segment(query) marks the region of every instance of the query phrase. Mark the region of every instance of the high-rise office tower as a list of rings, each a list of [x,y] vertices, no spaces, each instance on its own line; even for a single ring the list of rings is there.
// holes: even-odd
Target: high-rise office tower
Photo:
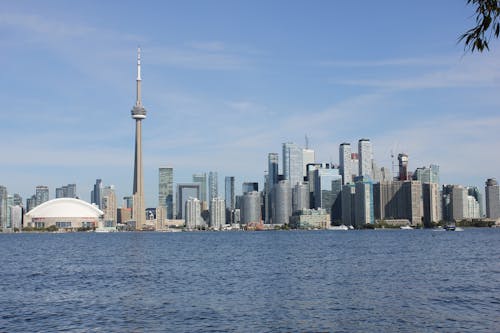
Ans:
[[[243,194],[254,191],[259,191],[258,184],[257,182],[244,182],[242,185],[242,192]]]
[[[131,111],[132,118],[135,120],[135,156],[133,190],[133,218],[135,221],[137,230],[141,230],[145,221],[144,190],[143,173],[142,150],[142,122],[146,117],[146,111],[142,104],[141,93],[141,66],[140,49],[138,47],[137,60],[136,98],[136,102]]]
[[[193,174],[192,178],[192,182],[200,184],[200,193],[198,197],[200,200],[206,202],[207,200],[207,177],[206,173],[203,173],[199,174]]]
[[[345,225],[351,226],[355,224],[355,183],[350,183],[342,186],[341,199],[341,205],[342,223]]]
[[[283,180],[278,182],[273,189],[273,196],[274,202],[273,206],[272,223],[275,224],[289,224],[289,219],[292,214],[292,193],[290,185],[288,180]]]
[[[48,186],[40,185],[38,186],[36,186],[35,191],[35,205],[37,206],[49,200],[49,190]]]
[[[469,186],[467,187],[468,195],[468,218],[482,218],[484,214],[483,209],[483,197],[481,193],[477,187],[475,186]]]
[[[173,168],[169,167],[160,167],[159,170],[159,206],[165,208],[166,212],[166,219],[173,219],[174,215],[174,210],[173,199],[174,195],[173,190]]]
[[[235,209],[235,177],[233,176],[226,176],[225,179],[225,194],[226,216],[226,224],[232,224],[233,222],[232,218],[233,214],[232,213]]]
[[[56,198],[75,198],[77,197],[76,192],[76,184],[70,184],[66,185],[56,188]]]
[[[117,202],[116,197],[115,190],[113,185],[109,186],[104,186],[102,192],[102,207],[101,209],[104,213],[104,219],[105,227],[111,227],[116,226],[117,220]]]
[[[96,179],[96,183],[94,184],[93,189],[91,192],[91,202],[92,204],[96,204],[100,209],[102,205],[102,191],[103,187],[102,180],[100,179]]]
[[[298,183],[303,181],[303,164],[302,157],[303,159],[302,150],[300,147],[293,143],[283,143],[283,178],[289,181],[289,185],[293,186]]]
[[[358,142],[359,165],[359,176],[367,176],[373,179],[372,166],[373,154],[372,145],[369,139],[360,139]]]
[[[209,174],[208,184],[209,194],[209,202],[211,202],[213,198],[219,197],[218,196],[218,173],[214,171],[210,171]]]
[[[441,199],[439,191],[439,185],[436,183],[423,183],[422,186],[423,215],[423,222],[425,227],[432,227],[432,223],[436,223],[440,221],[442,217],[441,210]]]
[[[500,219],[500,186],[495,178],[488,178],[485,184],[486,204],[486,217],[493,219]]]
[[[210,206],[209,210],[210,212],[210,227],[216,230],[220,230],[222,227],[226,222],[226,216],[225,204],[224,199],[218,197],[214,197],[210,202]]]
[[[241,224],[257,223],[261,223],[261,212],[260,197],[260,193],[256,191],[248,192],[243,195],[241,199]]]
[[[330,216],[332,221],[341,219],[340,193],[342,188],[342,178],[339,173],[339,169],[333,169],[328,164],[318,168],[314,171],[314,208],[324,208]]]
[[[347,184],[352,182],[352,168],[351,153],[352,155],[351,147],[350,143],[341,143],[339,149],[339,162],[340,176],[341,174],[343,180],[343,184]]]
[[[225,179],[225,204],[227,209],[230,210],[234,210],[235,208],[235,177],[233,176],[226,176]]]
[[[352,177],[356,177],[359,176],[359,157],[358,153],[352,153],[351,156],[351,167]]]
[[[278,162],[279,164],[278,153],[269,153],[268,156],[268,175],[269,189],[271,190],[274,185],[278,182],[278,180],[279,170],[278,172],[279,167]]]
[[[373,184],[370,178],[361,177],[355,181],[354,208],[354,222],[356,227],[359,228],[366,224],[374,224],[374,212],[373,189]]]
[[[412,176],[413,180],[417,180],[421,182],[422,183],[434,183],[439,184],[439,166],[434,164],[431,164],[429,168],[425,167],[417,168],[413,174]]]
[[[404,153],[400,153],[398,154],[399,170],[399,175],[398,179],[401,181],[405,181],[408,180],[408,155]]]
[[[292,190],[292,213],[303,210],[304,209],[309,209],[310,207],[310,199],[309,184],[307,183],[299,183],[294,186]]]
[[[4,186],[0,186],[0,228],[3,229],[7,228],[8,222],[8,197],[7,188]]]
[[[186,201],[190,198],[195,198],[199,200],[200,195],[201,191],[200,187],[200,183],[181,183],[177,185],[177,210],[178,208],[177,217],[179,219],[186,219],[185,211]],[[201,202],[200,204],[200,210],[201,208]]]
[[[198,228],[202,226],[201,207],[201,201],[197,198],[190,197],[185,201],[185,205],[184,209],[185,213],[185,220],[186,228],[190,229],[194,229]]]
[[[307,165],[310,164],[314,164],[315,162],[315,151],[311,149],[307,148],[306,148],[302,150],[302,155],[303,173],[302,177],[307,177]]]

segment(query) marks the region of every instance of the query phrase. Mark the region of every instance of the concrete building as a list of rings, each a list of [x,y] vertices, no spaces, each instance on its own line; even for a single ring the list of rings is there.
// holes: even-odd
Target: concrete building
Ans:
[[[22,206],[18,205],[14,205],[9,207],[10,214],[10,228],[14,229],[21,230],[22,229],[23,219],[23,210]]]
[[[164,212],[166,219],[173,219],[175,214],[174,213],[174,202],[173,179],[173,167],[160,167],[159,170],[159,190],[158,195],[159,201],[158,206],[164,208]]]
[[[290,185],[293,186],[298,183],[303,181],[303,156],[302,149],[294,143],[283,143],[283,176],[284,180],[288,180]]]
[[[7,188],[4,186],[0,186],[0,228],[3,230],[7,229],[9,223],[8,218],[8,195]]]
[[[210,227],[215,230],[220,230],[225,225],[226,221],[226,212],[224,199],[218,197],[214,197],[210,202],[209,213],[210,211]]]
[[[38,185],[40,186],[36,186],[35,191],[35,205],[37,206],[45,202],[49,201],[49,190],[48,186],[42,185]]]
[[[95,206],[81,200],[73,198],[60,198],[48,201],[34,208],[29,212],[25,214],[24,220],[26,227],[41,228],[46,228],[51,226],[55,226],[60,229],[74,230],[80,228],[92,228],[101,226],[104,218],[104,212],[99,209]]]
[[[418,181],[391,181],[373,184],[374,208],[375,218],[381,220],[407,219],[413,225],[422,224],[423,207],[422,196],[422,184]]]
[[[120,224],[125,224],[131,220],[132,220],[132,208],[129,208],[125,207],[123,208],[117,208],[117,223]]]
[[[310,207],[310,198],[309,185],[306,181],[306,183],[299,183],[294,186],[292,190],[292,212],[301,211],[304,209],[309,209]]]
[[[398,155],[399,169],[399,173],[398,180],[403,181],[409,180],[408,179],[408,155],[404,153],[401,153],[399,154]]]
[[[374,215],[373,185],[371,179],[367,177],[361,176],[355,179],[354,209],[354,226],[357,228],[361,228],[367,224],[374,224],[375,220]]]
[[[468,190],[461,185],[443,185],[442,193],[443,213],[443,219],[447,221],[459,221],[467,218],[468,212]]]
[[[304,209],[296,212],[291,216],[290,221],[290,227],[297,229],[327,229],[330,225],[330,217],[326,210],[320,208],[318,209]]]
[[[314,164],[315,162],[315,151],[311,149],[307,148],[306,148],[302,150],[302,159],[303,169],[303,173],[302,177],[307,177],[307,165],[310,164]]]
[[[203,220],[201,214],[201,201],[197,198],[189,197],[185,202],[185,218],[186,228],[191,230],[200,228],[204,226]]]
[[[339,170],[342,177],[342,181],[343,185],[347,184],[352,182],[352,162],[351,158],[352,152],[350,143],[341,143],[339,149]]]
[[[241,208],[240,212],[241,216],[241,224],[260,223],[262,219],[261,216],[261,202],[260,204],[261,197],[260,193],[256,191],[251,191],[253,192],[248,192],[243,195],[241,201]]]
[[[56,190],[56,198],[62,198],[64,197],[75,198],[77,197],[76,190],[76,184],[68,184],[55,189]]]
[[[341,220],[342,224],[349,226],[355,225],[355,183],[350,183],[342,186],[341,199],[341,213],[342,217]]]
[[[199,200],[201,193],[201,187],[200,183],[178,183],[177,186],[177,204],[178,210],[177,215],[177,219],[186,219],[185,211],[186,203],[189,198],[196,198]],[[200,204],[200,210],[201,208],[201,202]]]
[[[426,228],[432,227],[432,224],[440,222],[442,219],[441,206],[441,198],[439,190],[439,185],[436,183],[422,183],[422,192],[423,214],[423,223]]]
[[[133,218],[136,224],[136,229],[141,231],[145,220],[144,189],[143,172],[142,145],[142,122],[146,117],[146,110],[142,104],[141,91],[141,57],[140,48],[138,48],[137,55],[137,68],[136,91],[136,102],[131,111],[132,118],[135,120],[135,154],[133,190]]]
[[[102,206],[101,210],[103,211],[104,215],[104,227],[115,227],[117,222],[117,202],[116,197],[115,190],[113,185],[109,186],[105,186],[102,191]]]
[[[491,219],[500,219],[500,186],[495,178],[488,178],[485,184],[486,206],[486,216]]]
[[[351,179],[353,180],[355,177],[359,176],[359,157],[358,153],[352,153],[351,156],[351,169],[352,175]]]
[[[373,153],[372,145],[369,139],[360,139],[358,142],[359,166],[359,176],[367,176],[373,179],[372,167]]]

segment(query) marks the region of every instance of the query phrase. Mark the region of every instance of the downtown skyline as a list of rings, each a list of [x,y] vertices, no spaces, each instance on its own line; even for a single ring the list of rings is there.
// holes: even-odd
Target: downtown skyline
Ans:
[[[50,1],[48,6],[27,1],[1,4],[0,28],[6,35],[1,60],[6,65],[0,89],[7,111],[1,113],[2,185],[27,199],[38,185],[48,185],[53,199],[55,187],[76,182],[79,196],[88,202],[91,186],[98,177],[107,185],[115,184],[118,199],[130,194],[132,186],[134,133],[130,118],[130,105],[134,102],[135,50],[139,44],[143,51],[143,99],[148,111],[148,121],[144,123],[143,147],[146,207],[155,207],[158,200],[158,167],[173,166],[175,183],[190,182],[193,174],[217,170],[221,197],[224,176],[235,176],[237,193],[243,182],[263,182],[269,152],[281,153],[281,143],[293,142],[304,148],[304,135],[308,136],[317,161],[338,164],[338,147],[343,141],[355,145],[359,138],[370,137],[377,166],[391,167],[390,154],[404,152],[410,156],[409,169],[436,164],[441,166],[441,183],[473,185],[483,189],[486,178],[496,177],[500,158],[497,152],[500,97],[494,92],[499,89],[500,65],[494,43],[490,53],[466,55],[456,38],[471,25],[472,9],[459,2],[408,4],[382,3],[369,14],[371,3],[359,12],[359,20],[367,26],[375,25],[375,31],[358,27],[342,32],[340,27],[354,17],[341,18],[341,13],[353,12],[353,5],[322,2],[313,7],[304,3],[239,3],[219,2],[215,9],[203,4],[152,3],[131,13],[114,2],[102,5],[91,2],[76,5],[76,11],[63,2]],[[403,10],[412,14],[388,23],[381,22]],[[135,14],[145,25],[129,26]],[[97,18],[90,19],[85,14],[99,7]],[[176,15],[196,24],[185,24]],[[234,24],[241,28],[227,33]],[[373,34],[383,36],[373,42]]]

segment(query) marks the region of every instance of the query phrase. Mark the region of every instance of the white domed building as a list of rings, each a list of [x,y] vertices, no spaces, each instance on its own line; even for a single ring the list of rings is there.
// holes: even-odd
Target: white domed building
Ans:
[[[25,214],[24,221],[25,227],[42,228],[46,228],[51,226],[55,226],[60,229],[66,229],[68,230],[82,228],[92,228],[101,226],[104,218],[104,213],[96,206],[79,199],[71,198],[59,198],[45,202],[34,208]]]

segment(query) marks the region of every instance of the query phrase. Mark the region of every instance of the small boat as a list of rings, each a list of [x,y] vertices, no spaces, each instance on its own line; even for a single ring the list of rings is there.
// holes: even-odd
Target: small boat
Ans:
[[[400,229],[405,230],[413,230],[413,229],[412,227],[408,225],[403,225],[405,226],[400,226]]]
[[[443,228],[447,231],[454,231],[456,230],[456,226],[454,225],[448,225]]]
[[[350,229],[346,226],[342,224],[343,225],[337,226],[332,226],[328,229],[331,230],[346,231]]]

